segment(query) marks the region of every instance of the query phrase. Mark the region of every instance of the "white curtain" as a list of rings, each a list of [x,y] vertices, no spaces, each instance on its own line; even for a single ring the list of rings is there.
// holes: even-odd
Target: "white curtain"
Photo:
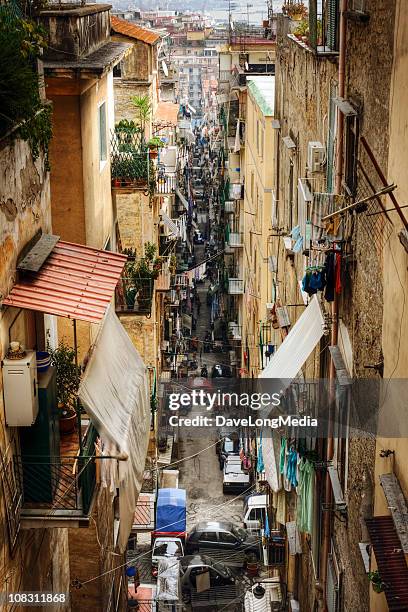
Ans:
[[[278,492],[282,487],[281,480],[281,476],[279,472],[280,452],[280,439],[278,435],[274,434],[273,429],[264,430],[263,437],[263,457],[265,469],[265,477],[273,492]]]
[[[324,319],[318,299],[315,294],[306,308],[265,368],[260,375],[261,378],[279,379],[290,381],[294,379],[320,340],[323,334]]]
[[[118,542],[121,553],[125,550],[132,526],[136,502],[141,489],[150,431],[150,394],[147,370],[140,356],[110,305],[103,321],[79,390],[79,397],[97,430],[104,439],[110,442],[109,449],[115,448],[126,459],[118,462],[119,474],[119,494],[120,526]]]

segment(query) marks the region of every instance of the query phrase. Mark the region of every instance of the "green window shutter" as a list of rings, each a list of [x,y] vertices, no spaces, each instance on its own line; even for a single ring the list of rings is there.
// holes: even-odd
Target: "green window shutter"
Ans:
[[[309,0],[309,43],[312,48],[316,50],[317,44],[317,0]]]
[[[327,45],[329,49],[334,51],[338,49],[338,41],[339,19],[339,0],[326,0],[327,14]]]

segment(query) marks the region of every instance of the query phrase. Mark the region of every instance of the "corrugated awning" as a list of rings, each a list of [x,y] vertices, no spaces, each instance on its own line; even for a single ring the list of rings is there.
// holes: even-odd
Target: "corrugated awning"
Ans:
[[[165,211],[161,210],[160,213],[161,218],[163,223],[167,226],[170,231],[174,236],[179,237],[179,229],[175,222],[169,217]]]
[[[401,543],[396,531],[392,516],[378,516],[371,519],[366,519],[366,523],[375,555],[379,573],[381,577],[389,611],[392,612],[400,612],[408,610],[408,568],[402,548]]]
[[[181,192],[177,187],[176,192],[176,194],[179,198],[182,203],[186,209],[187,210],[189,209],[188,202],[184,195]]]
[[[101,321],[111,300],[127,259],[126,255],[97,249],[77,244],[59,241],[53,249],[38,272],[26,272],[14,286],[10,293],[3,301],[3,305],[32,310],[54,315],[96,323]]]
[[[318,298],[314,295],[302,315],[297,321],[268,364],[260,374],[260,378],[278,379],[290,382],[295,378],[310,355],[320,340],[323,334],[324,321]]]

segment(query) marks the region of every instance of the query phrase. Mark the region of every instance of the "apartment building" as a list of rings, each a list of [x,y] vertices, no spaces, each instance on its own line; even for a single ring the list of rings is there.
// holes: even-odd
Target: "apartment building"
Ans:
[[[109,5],[91,6],[42,11],[39,18],[49,38],[40,69],[45,78],[45,91],[53,103],[52,144],[42,140],[35,148],[32,138],[14,129],[3,137],[1,147],[2,169],[6,179],[2,184],[2,233],[1,237],[2,281],[1,323],[2,385],[2,494],[1,510],[7,532],[3,541],[4,591],[46,591],[64,593],[68,596],[55,602],[54,609],[117,610],[126,606],[127,586],[124,577],[124,557],[143,472],[131,466],[144,465],[150,429],[150,392],[147,369],[109,306],[127,258],[116,251],[115,218],[110,191],[109,127],[113,124],[113,66],[123,58],[129,46],[111,41]],[[118,359],[136,372],[132,394],[119,386]],[[51,349],[53,365],[35,363]],[[124,461],[119,478],[114,478],[119,458]],[[61,360],[65,354],[66,378],[61,378]],[[139,457],[134,456],[135,438],[140,444]],[[14,14],[9,17],[25,23],[28,18]],[[111,462],[112,471],[108,474],[103,460]],[[110,371],[109,379],[101,373],[105,367]],[[31,117],[25,121],[29,135]],[[109,352],[103,347],[112,342]]]
[[[386,610],[405,604],[406,592],[399,579],[408,572],[404,554],[406,543],[401,516],[406,510],[406,483],[400,467],[406,456],[407,442],[402,430],[395,429],[390,437],[380,437],[385,423],[361,436],[352,435],[338,415],[350,413],[352,421],[362,408],[353,392],[353,379],[367,390],[391,381],[396,374],[406,379],[404,354],[395,350],[403,339],[404,301],[407,217],[399,206],[403,198],[404,180],[397,181],[403,146],[397,135],[407,118],[403,116],[403,93],[400,4],[366,1],[363,10],[357,10],[354,3],[325,3],[322,21],[314,6],[309,7],[306,36],[289,14],[278,17],[275,114],[276,146],[271,223],[272,283],[277,288],[270,315],[271,327],[280,330],[261,377],[295,377],[301,369],[304,386],[299,385],[289,401],[300,410],[308,405],[312,411],[331,401],[333,429],[325,439],[308,443],[305,448],[296,438],[281,440],[307,469],[311,513],[305,518],[293,483],[283,493],[277,482],[270,481],[279,518],[289,534],[296,524],[298,544],[290,543],[287,560],[287,582],[293,608],[300,604],[300,609],[347,610],[361,609]],[[337,381],[337,397],[316,395],[314,378]],[[336,277],[322,287],[312,286],[323,270],[336,271]],[[383,414],[385,398],[380,394],[370,408]],[[398,547],[394,570],[385,559]],[[393,422],[401,422],[401,413]]]

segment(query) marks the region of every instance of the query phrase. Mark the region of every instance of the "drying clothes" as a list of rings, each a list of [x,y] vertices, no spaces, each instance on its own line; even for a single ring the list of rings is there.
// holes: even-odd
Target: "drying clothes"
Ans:
[[[279,444],[279,439],[274,438],[273,431],[269,430],[263,440],[263,455],[265,467],[265,477],[272,491],[275,492],[279,491],[282,487],[281,478],[279,471],[279,462],[280,458],[279,451],[280,451]]]
[[[292,447],[289,451],[287,462],[286,473],[287,480],[291,483],[292,486],[297,487],[298,483],[296,475],[297,469],[298,455],[296,451]]]
[[[291,491],[292,486],[291,483],[287,477],[287,463],[289,454],[289,450],[288,448],[286,439],[282,438],[281,442],[280,459],[280,472],[283,477],[283,483],[285,491]]]
[[[286,514],[286,491],[282,490],[273,494],[272,504],[276,511],[275,518],[276,522],[281,524],[285,524]]]
[[[302,282],[302,291],[306,293],[310,296],[311,296],[317,293],[317,290],[310,286],[311,276],[312,276],[310,272],[311,271],[307,271],[304,276]]]
[[[312,464],[307,460],[303,459],[299,466],[299,483],[297,491],[297,514],[296,521],[300,531],[311,534],[313,529],[314,497],[315,472]]]
[[[335,282],[335,255],[333,252],[329,252],[326,257],[325,266],[324,265],[325,272],[326,284],[326,288],[324,296],[327,301],[330,302],[334,300]]]
[[[257,466],[256,467],[258,473],[261,473],[265,471],[264,461],[263,460],[262,439],[262,432],[261,432],[259,441],[258,450]]]
[[[341,253],[336,253],[335,258],[335,290],[337,294],[340,294],[342,289],[341,278]]]

